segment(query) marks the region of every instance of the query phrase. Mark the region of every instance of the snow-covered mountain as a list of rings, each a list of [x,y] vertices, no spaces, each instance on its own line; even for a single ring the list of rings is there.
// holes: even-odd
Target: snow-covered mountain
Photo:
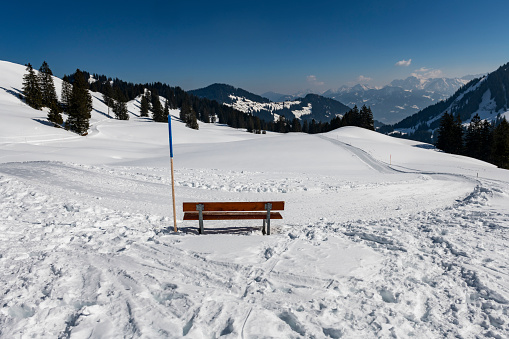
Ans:
[[[509,62],[488,75],[473,79],[455,92],[452,96],[445,100],[428,107],[404,119],[393,126],[396,130],[407,132],[412,132],[419,128],[434,130],[439,126],[441,116],[446,111],[455,115],[460,115],[461,120],[465,123],[469,123],[472,117],[477,114],[483,119],[491,121],[495,120],[499,116],[509,118]]]
[[[327,122],[336,116],[342,115],[351,108],[333,99],[324,97],[316,94],[307,94],[302,97],[298,97],[288,101],[272,102],[268,99],[238,88],[229,85],[221,84],[214,84],[204,88],[190,91],[188,93],[201,97],[207,98],[232,107],[240,111],[257,116],[267,121],[277,120],[278,116],[283,116],[287,119],[291,120],[295,118],[302,120]]]
[[[509,297],[507,228],[509,217],[509,179],[507,171],[475,159],[439,152],[428,144],[395,138],[356,127],[346,127],[323,134],[254,134],[216,124],[200,123],[200,130],[187,129],[172,110],[177,229],[174,233],[167,125],[138,117],[139,101],[128,102],[130,121],[110,119],[100,94],[93,93],[92,128],[86,137],[47,124],[46,112],[32,109],[19,98],[25,66],[0,61],[0,338],[204,338],[213,337],[236,338],[376,338],[509,337]],[[205,221],[205,235],[197,235],[197,221],[183,221],[183,201],[276,201],[285,200],[284,219],[272,221],[272,236],[263,236],[257,221]],[[62,81],[54,77],[58,94]]]
[[[394,80],[388,85],[381,88],[375,88],[364,85],[356,85],[352,87],[344,86],[336,90],[327,90],[322,96],[333,98],[352,107],[356,105],[359,107],[363,105],[370,106],[373,112],[374,118],[386,124],[393,124],[425,108],[449,97],[461,86],[466,84],[468,81],[462,78],[427,78],[412,76],[402,80]]]

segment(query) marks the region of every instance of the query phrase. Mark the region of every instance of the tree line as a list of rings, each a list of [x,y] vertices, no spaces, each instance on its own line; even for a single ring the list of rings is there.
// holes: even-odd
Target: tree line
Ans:
[[[451,113],[445,112],[440,120],[440,124],[437,136],[436,147],[447,153],[463,155],[485,161],[494,164],[499,167],[509,169],[509,124],[505,118],[498,117],[494,124],[486,120],[481,120],[478,114],[474,116],[468,126],[464,127],[459,114],[455,116]]]
[[[311,121],[297,119],[289,120],[282,115],[273,121],[266,121],[252,114],[242,112],[218,102],[190,94],[179,87],[172,87],[160,82],[141,84],[128,83],[117,78],[113,79],[104,75],[91,74],[77,69],[75,73],[68,76],[64,75],[60,102],[56,94],[51,71],[45,61],[36,75],[30,63],[27,67],[27,73],[24,77],[23,92],[26,102],[32,107],[38,109],[49,107],[48,120],[59,126],[83,135],[87,133],[89,126],[90,113],[92,109],[92,100],[88,90],[102,93],[103,99],[108,108],[108,116],[121,120],[128,120],[129,116],[126,102],[140,98],[140,116],[150,118],[157,122],[167,122],[170,109],[180,109],[180,119],[190,128],[199,129],[198,121],[206,123],[220,123],[234,128],[247,129],[248,132],[261,134],[269,131],[282,133],[295,132],[302,132],[312,134],[326,132],[344,126],[357,126],[374,130],[373,116],[370,108],[365,106],[359,110],[356,106],[342,116],[337,116],[329,122]],[[65,123],[61,113],[67,116]],[[86,79],[95,79],[90,84]]]

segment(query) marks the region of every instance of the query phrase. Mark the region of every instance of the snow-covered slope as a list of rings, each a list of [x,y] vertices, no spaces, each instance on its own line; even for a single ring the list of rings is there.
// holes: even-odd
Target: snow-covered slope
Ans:
[[[351,126],[320,135],[305,135],[300,133],[256,135],[214,124],[201,124],[198,131],[185,128],[173,111],[174,153],[178,233],[173,232],[167,125],[137,117],[136,101],[129,104],[132,119],[123,122],[108,118],[101,101],[94,99],[93,130],[86,138],[44,124],[45,113],[31,109],[12,94],[20,90],[23,66],[0,62],[0,206],[0,336],[5,338],[42,337],[252,338],[271,337],[361,338],[398,337],[507,337],[509,333],[509,255],[507,233],[509,222],[509,172],[473,159],[438,152],[429,145],[386,136]],[[205,222],[205,235],[197,235],[197,222],[183,221],[182,201],[257,201],[285,200],[284,219],[273,221],[273,236],[262,236],[258,222]]]

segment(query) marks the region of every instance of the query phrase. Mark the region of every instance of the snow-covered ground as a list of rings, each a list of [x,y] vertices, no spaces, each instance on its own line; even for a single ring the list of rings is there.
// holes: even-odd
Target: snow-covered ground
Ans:
[[[25,67],[0,61],[0,338],[50,337],[93,338],[109,337],[272,338],[312,337],[317,338],[454,337],[467,338],[486,337],[505,338],[509,336],[509,172],[474,159],[437,152],[429,145],[390,137],[351,126],[316,136],[297,133],[256,135],[215,124],[200,124],[200,131],[188,129],[174,117],[173,122],[178,233],[173,232],[167,125],[137,117],[139,102],[129,103],[130,121],[111,120],[99,94],[95,94],[91,133],[84,138],[46,124],[46,113],[30,109],[17,98]],[[182,201],[257,201],[285,200],[284,220],[272,221],[272,236],[262,236],[259,222],[205,222],[205,235],[197,235],[197,222],[183,221]],[[58,94],[61,82],[55,78]]]

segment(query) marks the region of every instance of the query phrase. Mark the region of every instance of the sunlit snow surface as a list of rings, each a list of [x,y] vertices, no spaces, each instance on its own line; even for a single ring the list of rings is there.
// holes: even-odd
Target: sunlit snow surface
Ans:
[[[319,338],[440,337],[509,337],[509,196],[509,172],[473,159],[441,153],[426,144],[393,138],[357,128],[344,128],[320,135],[288,134],[256,135],[218,125],[200,123],[200,131],[189,130],[175,118],[173,122],[178,233],[173,232],[167,125],[138,117],[139,101],[129,102],[130,122],[110,119],[100,94],[95,94],[92,127],[86,138],[47,125],[46,112],[31,110],[17,96],[25,67],[0,61],[0,338],[48,337],[99,338],[105,337],[274,338],[311,337]],[[183,221],[182,201],[252,201],[285,200],[284,219],[272,221],[272,236],[262,236],[259,222],[205,222],[205,235],[197,235],[197,222]],[[59,94],[61,81],[54,79]]]

